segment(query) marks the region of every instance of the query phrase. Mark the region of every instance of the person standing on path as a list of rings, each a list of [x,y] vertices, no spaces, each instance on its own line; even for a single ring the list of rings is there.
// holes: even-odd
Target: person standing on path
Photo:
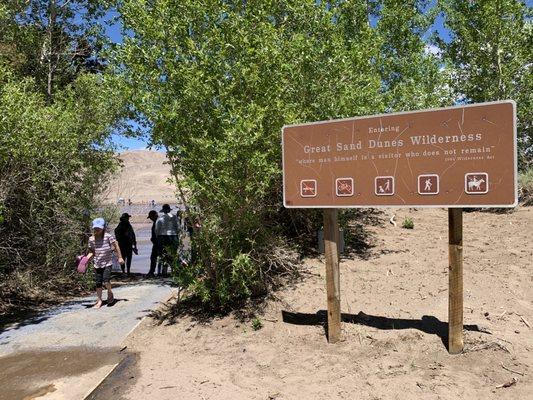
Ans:
[[[177,217],[171,213],[171,208],[168,204],[164,204],[160,212],[163,213],[157,220],[155,224],[155,229],[160,249],[160,253],[163,263],[163,276],[167,276],[168,270],[168,266],[172,265],[177,255],[177,251],[179,246],[179,225]]]
[[[121,265],[122,272],[127,271],[127,275],[130,275],[130,271],[133,253],[138,254],[136,238],[133,228],[129,221],[131,216],[127,213],[123,213],[121,217],[118,225],[115,229],[115,237],[118,242],[120,249],[125,261],[125,265]]]
[[[110,276],[111,274],[113,250],[118,257],[118,261],[122,266],[124,263],[119,245],[113,236],[106,232],[106,224],[104,218],[97,218],[92,221],[93,234],[89,239],[89,248],[88,257],[89,261],[94,258],[94,265],[97,300],[93,308],[100,308],[102,305],[102,288],[105,283],[107,290],[107,300],[108,304],[113,304],[114,300],[113,294],[111,289]]]
[[[154,277],[156,266],[157,266],[158,256],[160,253],[160,248],[156,231],[156,222],[159,216],[156,210],[151,210],[148,215],[147,219],[149,219],[152,221],[151,236],[152,248],[150,258],[150,268],[147,277]]]

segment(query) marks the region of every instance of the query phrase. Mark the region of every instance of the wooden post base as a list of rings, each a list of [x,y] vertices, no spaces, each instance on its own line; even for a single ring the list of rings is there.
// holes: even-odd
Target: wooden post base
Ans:
[[[463,258],[462,209],[458,208],[448,208],[449,224],[449,309],[448,350],[450,354],[457,354],[462,352],[463,348]]]
[[[326,274],[328,321],[328,339],[330,343],[335,343],[339,341],[341,337],[341,324],[340,301],[340,276],[339,267],[338,244],[338,214],[337,209],[324,209],[323,213],[324,217],[324,239],[326,267]]]

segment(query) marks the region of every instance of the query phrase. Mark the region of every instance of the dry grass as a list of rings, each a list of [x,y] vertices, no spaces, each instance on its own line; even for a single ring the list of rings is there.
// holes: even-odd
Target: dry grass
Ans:
[[[519,184],[519,200],[522,205],[527,206],[533,206],[533,168],[519,174],[518,182]]]

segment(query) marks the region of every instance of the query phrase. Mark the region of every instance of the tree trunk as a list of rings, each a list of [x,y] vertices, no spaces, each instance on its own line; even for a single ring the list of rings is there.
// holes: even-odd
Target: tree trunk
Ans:
[[[502,89],[503,84],[502,73],[501,56],[500,47],[501,25],[501,18],[498,18],[498,25],[496,33],[496,38],[495,53],[497,68],[498,80],[497,97],[498,98],[494,100],[501,100],[503,96],[503,87]],[[497,17],[501,16],[501,12],[500,1],[497,1],[496,8],[496,15]]]
[[[53,61],[53,42],[54,38],[53,34],[56,23],[56,0],[50,0],[49,7],[49,11],[48,30],[47,35],[48,33],[48,62],[47,85],[47,104],[51,104],[52,100],[53,90],[53,81],[54,77],[55,65]]]

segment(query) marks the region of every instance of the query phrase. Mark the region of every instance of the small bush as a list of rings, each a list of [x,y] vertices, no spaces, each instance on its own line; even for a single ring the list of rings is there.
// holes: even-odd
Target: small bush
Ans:
[[[531,168],[519,174],[518,180],[519,192],[519,201],[522,205],[527,206],[533,206],[533,168]]]
[[[260,330],[263,326],[263,324],[261,320],[257,317],[255,317],[252,321],[252,329],[255,331]]]
[[[407,217],[403,220],[402,224],[402,228],[407,229],[413,229],[414,227],[414,223],[412,219],[408,217]]]

